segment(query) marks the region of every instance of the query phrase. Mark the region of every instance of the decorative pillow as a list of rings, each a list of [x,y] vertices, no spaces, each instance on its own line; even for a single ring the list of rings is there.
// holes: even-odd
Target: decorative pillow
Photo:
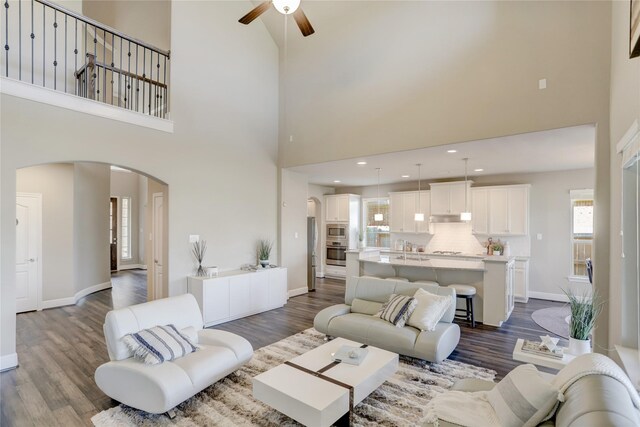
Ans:
[[[382,306],[379,312],[375,314],[375,316],[387,321],[400,328],[404,327],[406,321],[411,315],[416,306],[417,300],[410,296],[391,294],[388,301]]]
[[[448,310],[452,302],[451,296],[442,296],[434,294],[419,288],[413,296],[417,301],[416,308],[408,319],[407,324],[423,331],[433,331],[440,320]]]
[[[154,365],[179,358],[196,351],[196,347],[189,339],[186,335],[178,331],[174,324],[162,326],[156,326],[152,328],[142,330],[136,333],[125,335],[122,339],[134,354],[134,357],[146,364]]]
[[[536,426],[543,421],[555,405],[559,398],[559,389],[543,379],[534,365],[528,364],[516,367],[491,390],[487,394],[487,399],[493,408],[503,427],[531,427]]]

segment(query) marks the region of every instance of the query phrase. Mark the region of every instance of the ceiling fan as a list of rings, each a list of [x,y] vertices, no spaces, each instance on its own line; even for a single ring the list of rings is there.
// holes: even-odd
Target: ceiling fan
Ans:
[[[278,12],[285,15],[292,14],[298,26],[304,37],[307,37],[315,32],[308,19],[300,7],[299,9],[300,0],[269,0],[263,2],[241,18],[239,20],[240,23],[247,25],[264,13],[273,5]]]

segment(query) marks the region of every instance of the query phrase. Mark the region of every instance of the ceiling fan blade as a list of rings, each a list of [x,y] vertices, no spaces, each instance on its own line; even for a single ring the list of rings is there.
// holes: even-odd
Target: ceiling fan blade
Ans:
[[[308,19],[300,7],[293,14],[293,16],[304,37],[306,37],[314,33],[315,31],[312,26]]]
[[[271,5],[271,0],[265,1],[253,9],[243,17],[239,19],[238,23],[239,22],[246,25],[250,23],[261,15],[268,10]]]

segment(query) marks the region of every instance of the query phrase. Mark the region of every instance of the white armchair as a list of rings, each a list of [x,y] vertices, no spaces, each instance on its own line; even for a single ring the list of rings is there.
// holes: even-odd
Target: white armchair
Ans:
[[[203,319],[195,298],[189,293],[180,296],[162,299],[108,312],[105,320],[104,331],[110,361],[97,368],[95,375],[96,384],[103,392],[114,400],[144,411],[157,414],[169,411],[180,403],[233,372],[250,360],[253,354],[253,348],[247,340],[237,335],[224,331],[203,329]],[[134,359],[132,353],[122,340],[125,335],[156,326],[172,324],[200,347],[197,351],[175,360],[157,365],[147,365]]]

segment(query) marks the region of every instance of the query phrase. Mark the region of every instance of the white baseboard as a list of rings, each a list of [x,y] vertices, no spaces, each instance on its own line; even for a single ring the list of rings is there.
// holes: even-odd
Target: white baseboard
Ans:
[[[568,302],[568,299],[566,295],[562,294],[549,293],[541,292],[536,292],[530,291],[529,294],[529,298],[539,299],[546,300],[562,302]]]
[[[72,297],[62,298],[59,299],[42,301],[41,308],[43,309],[47,309],[65,306],[72,305],[76,304],[80,299],[90,294],[103,290],[108,289],[112,287],[112,286],[110,281],[95,285],[90,287],[82,290],[77,293]]]
[[[108,289],[112,287],[112,285],[110,281],[103,283],[86,288],[80,291],[74,295],[74,304],[82,298],[90,294],[103,290]]]
[[[306,287],[303,287],[295,289],[289,290],[288,291],[288,296],[289,298],[301,295],[308,293],[308,288]]]
[[[71,305],[75,305],[76,301],[74,297],[66,297],[68,298],[63,298],[51,300],[48,300],[42,301],[41,305],[41,309],[47,309],[65,306]]]
[[[142,264],[129,264],[123,265],[122,263],[119,267],[119,271],[125,270],[136,269],[142,269],[146,270],[147,268],[147,266]]]
[[[17,353],[12,353],[10,354],[1,356],[0,359],[0,371],[4,371],[7,370],[12,369],[18,366],[18,358]]]

